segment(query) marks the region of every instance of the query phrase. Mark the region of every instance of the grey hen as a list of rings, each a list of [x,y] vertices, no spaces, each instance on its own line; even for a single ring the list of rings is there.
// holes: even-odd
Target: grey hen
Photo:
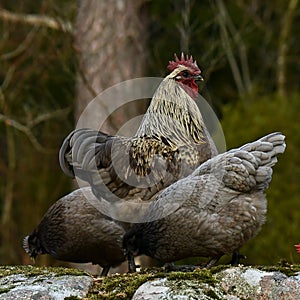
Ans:
[[[108,135],[102,132],[89,129],[79,129],[71,132],[62,145],[59,156],[62,169],[66,174],[72,176],[76,175],[90,184],[94,193],[98,198],[102,197],[110,201],[118,198],[129,200],[133,198],[143,201],[149,200],[158,192],[179,179],[188,175],[201,163],[210,158],[217,153],[195,101],[198,92],[198,88],[195,80],[201,79],[199,68],[192,58],[185,57],[182,53],[181,59],[177,58],[169,64],[170,74],[161,82],[154,95],[148,109],[136,134],[132,138]]]
[[[225,254],[236,253],[250,239],[257,235],[266,218],[267,204],[265,192],[272,178],[272,168],[277,161],[277,155],[284,152],[285,148],[284,136],[280,133],[272,133],[258,140],[214,157],[201,165],[190,175],[176,182],[161,192],[151,204],[147,213],[155,216],[156,221],[136,224],[124,235],[123,245],[129,255],[130,269],[135,269],[131,256],[144,254],[164,262],[171,262],[189,257],[210,257],[211,259],[207,266],[211,266],[215,263]],[[164,210],[167,210],[178,202],[178,208],[172,213],[158,220],[159,216],[165,216]],[[146,214],[144,219],[149,219]]]
[[[48,210],[37,227],[33,231],[30,235],[26,236],[23,241],[23,246],[26,252],[33,258],[40,254],[49,254],[56,259],[64,261],[82,263],[91,262],[99,265],[104,268],[101,275],[107,275],[111,266],[117,266],[125,260],[122,248],[122,239],[125,232],[124,225],[105,216],[98,211],[86,198],[92,193],[90,188],[85,188],[76,190],[55,202]]]

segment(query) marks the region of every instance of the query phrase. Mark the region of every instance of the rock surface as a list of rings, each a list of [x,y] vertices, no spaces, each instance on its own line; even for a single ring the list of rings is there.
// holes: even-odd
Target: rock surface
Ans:
[[[205,283],[200,283],[196,280],[168,280],[165,278],[161,278],[153,281],[149,281],[144,284],[138,288],[134,295],[132,299],[135,300],[161,300],[166,299],[170,300],[175,299],[185,300],[194,299],[222,299],[223,294],[219,292],[216,288],[209,285]],[[212,296],[213,298],[209,298]]]
[[[263,271],[252,268],[248,268],[233,268],[225,270],[216,276],[220,281],[221,288],[227,293],[236,296],[236,299],[271,299],[275,300],[284,299],[300,299],[300,276],[299,272],[294,276],[288,276],[278,271],[270,272]]]
[[[0,267],[0,300],[4,299],[8,300],[13,299],[61,300],[70,297],[70,299],[106,299],[162,300],[166,299],[171,300],[203,299],[208,300],[217,299],[240,300],[244,299],[275,300],[289,300],[300,299],[300,265],[292,266],[262,267],[238,266],[240,267],[219,266],[209,269],[198,269],[193,272],[174,272],[164,273],[162,268],[154,268],[143,270],[139,273],[129,274],[116,274],[106,277],[93,278],[86,273],[74,269],[43,267],[43,268],[28,266],[12,266]]]
[[[132,299],[135,300],[160,300],[169,299],[167,300],[178,299],[184,300],[193,299],[226,299],[230,300],[249,299],[270,299],[275,300],[296,299],[300,299],[300,272],[293,276],[288,276],[278,271],[264,271],[249,267],[233,267],[222,271],[213,275],[215,282],[210,284],[195,280],[168,280],[165,278],[161,278],[146,282],[137,289]]]
[[[59,275],[53,272],[48,272],[48,273],[31,276],[30,274],[16,274],[0,277],[0,299],[10,300],[23,299],[63,300],[64,298],[72,296],[82,298],[86,296],[92,284],[93,280],[90,276],[84,275]]]

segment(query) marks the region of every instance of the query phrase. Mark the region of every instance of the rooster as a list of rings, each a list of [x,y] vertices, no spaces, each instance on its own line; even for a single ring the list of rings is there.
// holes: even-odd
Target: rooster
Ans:
[[[190,257],[212,257],[206,267],[211,267],[225,254],[238,253],[239,249],[250,239],[257,235],[265,221],[267,206],[265,192],[272,178],[272,168],[277,161],[277,155],[284,152],[285,148],[284,136],[280,133],[272,133],[256,141],[216,156],[201,164],[193,173],[171,185],[159,194],[151,203],[145,216],[126,233],[123,240],[123,247],[127,250],[130,270],[135,271],[133,256],[144,254],[166,263]],[[166,216],[163,211],[171,205],[175,205],[179,203],[177,210]],[[143,223],[143,219],[150,220],[147,214],[154,215],[154,221]]]
[[[198,87],[196,81],[202,79],[200,70],[193,58],[182,55],[180,59],[175,54],[175,60],[169,62],[168,68],[171,72],[161,83],[155,93],[139,128],[134,136],[130,138],[110,135],[102,132],[89,129],[79,129],[74,131],[64,140],[59,153],[60,164],[63,171],[70,176],[76,176],[88,182],[97,198],[102,197],[111,202],[115,199],[147,201],[164,188],[189,174],[200,164],[218,153],[205,125],[195,101],[198,94]]]
[[[91,262],[95,264],[99,264],[103,269],[101,275],[106,276],[111,266],[116,266],[126,260],[122,248],[122,239],[126,229],[126,224],[118,222],[100,213],[86,198],[87,193],[93,195],[89,186],[84,188],[76,190],[55,202],[48,210],[37,227],[33,231],[30,235],[26,236],[23,241],[23,247],[33,260],[40,254],[49,254],[53,257],[59,260],[71,262],[84,263]]]

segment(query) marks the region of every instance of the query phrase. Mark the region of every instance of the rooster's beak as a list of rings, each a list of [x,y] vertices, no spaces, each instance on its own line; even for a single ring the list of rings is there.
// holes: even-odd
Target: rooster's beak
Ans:
[[[203,77],[200,75],[196,75],[192,77],[197,81],[204,81]]]

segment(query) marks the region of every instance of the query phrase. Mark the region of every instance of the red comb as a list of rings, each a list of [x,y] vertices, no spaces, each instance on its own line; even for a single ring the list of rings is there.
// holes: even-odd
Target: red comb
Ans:
[[[300,253],[300,244],[294,246],[296,247],[298,253]]]
[[[174,54],[175,60],[176,61],[169,61],[168,69],[171,71],[172,71],[179,66],[177,65],[183,65],[188,67],[192,69],[195,73],[200,74],[201,72],[201,71],[197,65],[196,61],[194,61],[192,55],[189,58],[187,54],[185,58],[185,56],[183,52],[181,54],[181,59],[178,58],[176,54]]]

